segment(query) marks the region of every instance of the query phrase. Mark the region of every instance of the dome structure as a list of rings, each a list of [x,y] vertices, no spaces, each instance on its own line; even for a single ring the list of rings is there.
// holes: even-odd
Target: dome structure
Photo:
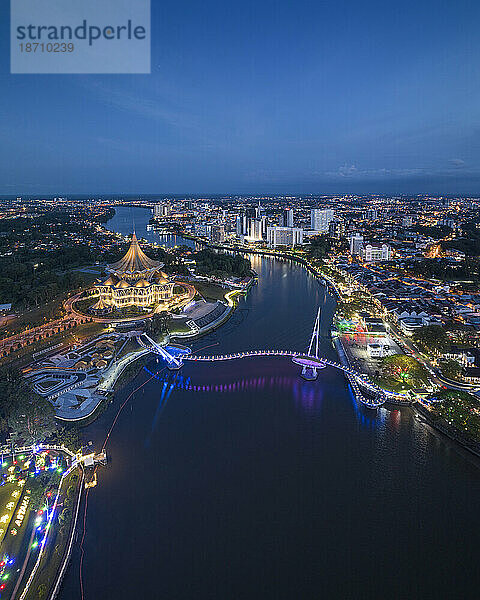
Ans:
[[[105,302],[101,295],[97,302],[92,306],[90,310],[91,312],[99,314],[107,312],[111,309],[109,305]]]
[[[163,271],[159,271],[156,275],[155,278],[155,282],[159,285],[164,285],[168,283],[170,283],[170,281],[168,277]]]

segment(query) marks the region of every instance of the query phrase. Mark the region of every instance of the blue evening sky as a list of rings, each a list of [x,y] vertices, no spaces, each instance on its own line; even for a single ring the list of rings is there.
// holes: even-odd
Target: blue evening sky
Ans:
[[[345,192],[480,193],[480,2],[472,0],[401,0],[272,1],[266,0],[218,1],[152,0],[152,75],[9,75],[9,2],[0,3],[0,194],[147,193],[340,193]]]

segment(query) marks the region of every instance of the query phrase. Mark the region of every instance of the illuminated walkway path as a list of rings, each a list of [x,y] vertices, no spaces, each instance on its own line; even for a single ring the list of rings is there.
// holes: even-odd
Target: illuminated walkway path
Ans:
[[[328,366],[343,371],[349,382],[357,400],[369,408],[377,408],[390,398],[409,400],[402,394],[395,394],[378,386],[370,381],[366,375],[351,368],[346,359],[344,364],[319,356],[319,347],[321,311],[319,306],[313,329],[308,351],[304,353],[290,350],[250,350],[228,354],[214,355],[194,355],[189,348],[181,348],[174,346],[160,346],[145,333],[136,339],[142,347],[158,355],[166,362],[169,369],[173,370],[180,369],[185,361],[202,362],[218,362],[248,358],[257,358],[274,356],[290,358],[294,363],[302,366],[302,376],[309,381],[317,378],[318,371]]]
[[[385,394],[386,392],[360,375],[355,371],[337,362],[324,358],[319,358],[305,354],[296,352],[289,350],[251,350],[232,354],[205,356],[199,356],[192,354],[182,357],[183,361],[214,362],[251,358],[274,356],[285,357],[291,358],[293,362],[302,366],[319,369],[329,366],[343,371],[347,376],[352,386],[353,391],[358,400],[364,404],[372,408],[376,408],[384,403],[386,399]],[[373,395],[373,398],[367,397],[362,394],[360,388]]]
[[[312,356],[308,354],[289,350],[275,350],[271,349],[261,350],[254,350],[218,355],[195,355],[186,349],[177,354],[172,347],[161,347],[147,336],[143,335],[137,339],[143,347],[158,355],[166,361],[169,368],[174,369],[180,369],[185,361],[198,362],[218,362],[248,358],[257,358],[274,356],[290,358],[294,362],[304,367],[317,370],[329,366],[344,372],[351,385],[355,398],[370,408],[376,408],[380,406],[390,397],[397,396],[381,388],[367,379],[364,375],[340,363],[321,357]],[[368,394],[363,394],[362,390]]]

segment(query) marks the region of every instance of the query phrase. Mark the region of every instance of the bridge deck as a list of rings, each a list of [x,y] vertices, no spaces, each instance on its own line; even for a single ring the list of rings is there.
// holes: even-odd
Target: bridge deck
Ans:
[[[161,356],[170,365],[175,368],[181,367],[184,361],[203,362],[216,362],[249,358],[275,356],[291,358],[297,364],[313,368],[322,368],[326,366],[330,366],[344,372],[352,388],[354,394],[360,402],[371,408],[376,408],[382,405],[391,393],[370,382],[365,376],[342,364],[322,357],[318,357],[303,353],[287,350],[261,349],[218,355],[202,355],[188,354],[181,356],[171,356],[165,348],[158,345],[148,338],[148,344],[138,338],[140,345]],[[361,392],[360,387],[374,395],[374,398],[367,398]]]

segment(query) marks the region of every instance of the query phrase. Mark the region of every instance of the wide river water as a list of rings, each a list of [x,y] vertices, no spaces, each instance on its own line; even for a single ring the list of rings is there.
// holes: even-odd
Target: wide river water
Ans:
[[[85,600],[157,600],[318,599],[479,598],[480,472],[477,463],[468,454],[415,419],[411,409],[381,408],[375,412],[357,405],[342,373],[325,368],[314,383],[299,378],[299,367],[282,358],[262,358],[224,363],[186,364],[180,373],[166,372],[153,358],[148,368],[156,377],[139,367],[138,375],[120,392],[105,413],[84,434],[100,446],[121,404],[134,389],[145,383],[127,402],[108,441],[109,466],[99,471],[99,485],[89,493],[82,569]],[[252,348],[306,349],[318,304],[323,305],[323,354],[335,357],[328,332],[334,304],[320,284],[299,265],[268,258],[251,257],[260,279],[225,326],[191,346],[214,354]],[[61,591],[62,600],[80,600],[78,547]],[[124,234],[132,231],[132,209],[120,208],[107,226]],[[156,233],[144,231],[149,215],[145,209],[134,209],[136,235],[156,240]],[[195,391],[184,389],[186,380]],[[168,245],[182,242],[167,238]]]

